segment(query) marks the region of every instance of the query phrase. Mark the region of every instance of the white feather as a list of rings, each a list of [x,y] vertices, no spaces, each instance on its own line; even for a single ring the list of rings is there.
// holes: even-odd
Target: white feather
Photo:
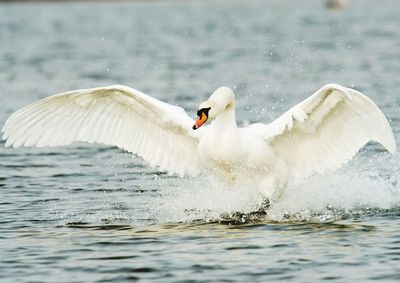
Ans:
[[[167,104],[131,88],[116,85],[107,87],[73,91],[59,94],[40,100],[17,111],[8,119],[3,128],[3,138],[7,139],[6,146],[53,146],[64,145],[79,141],[86,142],[93,142],[116,146],[141,156],[153,166],[162,165],[163,169],[182,175],[187,173],[195,175],[200,172],[197,155],[198,138],[191,134],[191,128],[194,122],[181,108]],[[148,144],[142,144],[145,139]],[[174,153],[167,155],[163,152]],[[181,148],[181,152],[174,149]],[[164,159],[168,156],[168,160]]]
[[[358,91],[333,84],[329,84],[323,87],[311,96],[288,111],[265,128],[264,137],[282,158],[291,165],[296,173],[301,176],[309,175],[314,172],[322,173],[327,170],[332,170],[338,168],[353,157],[366,143],[372,140],[381,144],[392,153],[396,151],[396,146],[393,134],[389,124],[383,113],[379,109],[370,99]]]

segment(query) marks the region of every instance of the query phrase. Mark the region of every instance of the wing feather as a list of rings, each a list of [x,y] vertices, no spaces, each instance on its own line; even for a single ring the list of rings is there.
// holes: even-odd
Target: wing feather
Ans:
[[[78,141],[114,145],[143,157],[152,166],[157,166],[172,173],[196,175],[200,172],[197,154],[198,137],[191,128],[194,122],[185,112],[182,108],[173,106],[146,95],[134,89],[117,85],[106,87],[73,91],[59,94],[42,99],[15,112],[6,122],[3,128],[3,139],[7,139],[6,146],[53,146],[66,145]]]
[[[385,116],[371,100],[360,92],[334,84],[330,84],[325,86],[308,98],[291,109],[266,127],[264,133],[265,138],[281,157],[285,159],[293,168],[296,173],[301,176],[306,176],[315,172],[322,173],[327,170],[332,170],[336,169],[349,160],[367,143],[372,140],[381,144],[389,151],[393,153],[397,150],[392,130]]]

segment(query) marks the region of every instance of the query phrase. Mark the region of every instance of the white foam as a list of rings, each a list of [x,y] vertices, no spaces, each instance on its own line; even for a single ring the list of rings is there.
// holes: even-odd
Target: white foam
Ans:
[[[339,171],[309,178],[288,186],[287,190],[280,200],[273,204],[268,211],[267,220],[280,221],[311,221],[324,222],[343,218],[353,214],[370,213],[372,209],[388,209],[395,208],[400,205],[400,189],[398,183],[400,175],[399,155],[391,156],[382,153],[374,155],[370,153],[368,157],[361,155]],[[204,180],[187,180],[163,190],[163,194],[154,202],[157,210],[157,217],[160,222],[171,222],[190,221],[201,219],[206,221],[218,219],[224,214],[235,212],[249,213],[257,210],[262,200],[257,192],[251,188],[237,188],[231,189],[220,187],[215,188]]]
[[[239,188],[215,187],[206,180],[189,180],[180,182],[179,186],[170,187],[164,191],[163,195],[156,200],[156,206],[158,210],[158,217],[161,222],[171,222],[190,221],[202,219],[206,221],[218,219],[223,214],[240,211],[246,213],[257,210],[260,201],[262,200],[257,192],[248,188]]]

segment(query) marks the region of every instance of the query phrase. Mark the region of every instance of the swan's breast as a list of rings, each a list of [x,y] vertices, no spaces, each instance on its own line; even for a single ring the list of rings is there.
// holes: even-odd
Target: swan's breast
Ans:
[[[254,134],[250,131],[246,131],[246,129],[240,129],[229,133],[210,133],[200,140],[199,149],[200,162],[206,167],[215,171],[216,169],[231,172],[248,170],[263,171],[271,168],[276,158],[274,150],[268,145],[264,141],[260,136]]]

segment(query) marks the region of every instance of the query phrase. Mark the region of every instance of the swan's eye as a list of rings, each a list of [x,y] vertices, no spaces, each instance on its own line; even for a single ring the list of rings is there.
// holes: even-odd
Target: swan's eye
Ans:
[[[209,108],[202,108],[197,111],[197,116],[201,117],[203,113],[208,117],[209,112],[211,108],[212,107],[207,107]]]

